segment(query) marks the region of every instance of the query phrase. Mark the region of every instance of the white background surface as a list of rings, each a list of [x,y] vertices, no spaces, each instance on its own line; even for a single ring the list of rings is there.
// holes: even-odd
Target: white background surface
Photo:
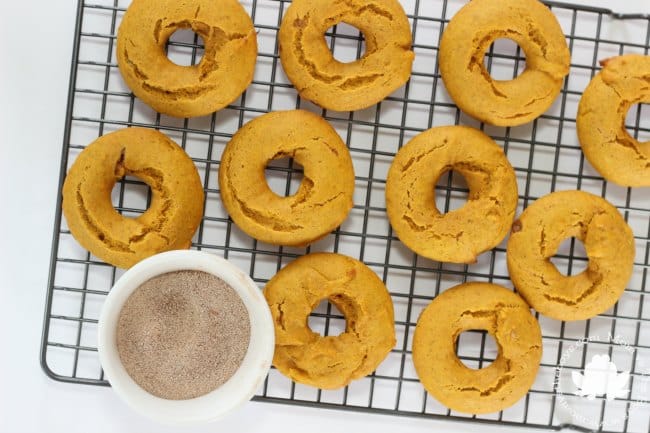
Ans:
[[[75,431],[121,432],[174,431],[178,429],[160,427],[133,413],[107,388],[62,384],[46,378],[38,364],[41,327],[59,172],[59,163],[63,133],[76,5],[76,0],[2,1],[0,5],[0,203],[0,405],[0,432]],[[409,431],[473,431],[477,426],[445,422],[255,403],[250,403],[237,413],[218,423],[183,431],[250,431],[261,432],[287,431],[334,432],[339,431],[380,432]],[[613,2],[605,0],[580,0],[571,3],[607,6],[633,12],[650,11],[650,0]],[[481,426],[484,431],[516,431],[512,429]]]

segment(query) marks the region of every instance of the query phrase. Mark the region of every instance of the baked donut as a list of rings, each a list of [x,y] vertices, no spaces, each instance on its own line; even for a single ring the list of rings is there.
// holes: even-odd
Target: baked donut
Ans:
[[[527,305],[517,294],[498,285],[486,283],[465,283],[446,290],[435,298],[419,317],[413,339],[413,362],[420,381],[428,392],[443,404],[453,410],[465,413],[480,414],[500,411],[512,405],[527,393],[534,382],[540,364],[542,352],[542,340],[540,326]],[[499,356],[489,366],[479,369],[473,369],[464,365],[456,356],[456,346],[459,335],[468,330],[486,330],[496,341]]]
[[[224,150],[219,169],[220,192],[223,204],[238,227],[251,236],[264,242],[281,245],[304,246],[326,235],[343,222],[353,205],[354,173],[349,151],[334,129],[321,117],[303,110],[273,112],[260,116],[244,125],[233,137]],[[265,176],[265,168],[270,160],[291,157],[304,167],[303,179],[296,194],[286,197],[278,196],[269,188]]]
[[[281,63],[286,74],[301,96],[326,109],[344,111],[363,109],[379,102],[406,82],[410,75],[414,54],[411,50],[412,37],[409,22],[398,0],[374,0],[370,2],[361,0],[332,1],[328,0],[293,0],[282,21],[279,31],[279,46]],[[342,22],[357,27],[365,36],[366,50],[361,59],[346,64],[335,59],[325,40],[325,32],[331,27]]]
[[[154,130],[134,127],[116,131],[102,136],[86,147],[78,156],[68,173],[63,186],[63,210],[69,229],[76,240],[93,254],[108,263],[121,268],[128,268],[143,259],[162,251],[189,248],[192,237],[201,220],[203,213],[204,191],[195,165],[182,148],[162,133]],[[137,177],[150,187],[152,196],[149,208],[137,218],[124,217],[115,210],[111,201],[111,193],[115,183],[126,175]]]
[[[498,245],[508,233],[515,215],[518,197],[515,173],[502,150],[492,139],[480,131],[463,125],[432,128],[419,134],[399,150],[389,170],[386,185],[386,203],[388,216],[392,227],[401,241],[412,250],[425,257],[442,262],[474,263],[477,255]],[[469,187],[468,202],[461,208],[442,215],[435,205],[435,186],[440,176],[449,170],[453,170],[463,175]]]
[[[393,305],[389,292],[375,273],[360,261],[336,253],[314,253],[301,257],[290,263],[276,274],[264,288],[264,294],[270,307],[275,326],[276,343],[273,364],[280,372],[297,382],[325,389],[339,388],[374,371],[395,345]],[[322,336],[308,327],[308,316],[324,298],[328,300],[342,312],[346,320],[346,331],[338,336]]]
[[[511,280],[523,298],[538,312],[554,319],[567,321],[587,319],[605,311],[617,302],[632,274],[635,251],[633,232],[615,208],[602,198],[583,191],[559,191],[542,197],[526,208],[518,220],[513,225],[507,248],[507,262]],[[571,276],[562,275],[550,260],[556,253],[562,241],[573,236],[583,242],[589,260],[587,268],[581,273]]]
[[[583,94],[580,101],[577,118],[577,130],[581,146],[586,158],[605,179],[624,186],[650,186],[650,142],[640,142],[630,135],[625,126],[626,116],[632,105],[639,103],[650,104],[650,57],[636,54],[630,54],[602,61],[603,70],[593,78]]]
[[[516,126],[532,121],[549,108],[559,93],[570,67],[570,53],[559,23],[548,7],[536,0],[471,0],[451,19],[444,32],[440,43],[439,60],[442,79],[451,97],[460,109],[479,120],[498,126]],[[494,80],[484,66],[484,55],[492,43],[499,38],[511,39],[521,47],[526,56],[526,69],[514,80]]]
[[[252,81],[257,53],[256,33],[250,18],[238,1],[234,0],[211,1],[207,0],[133,0],[125,13],[117,34],[117,62],[123,78],[135,95],[158,112],[178,117],[202,116],[217,111],[237,99]],[[204,53],[199,63],[193,66],[181,66],[174,63],[167,57],[165,49],[170,36],[179,29],[191,29],[203,39],[205,47]]]

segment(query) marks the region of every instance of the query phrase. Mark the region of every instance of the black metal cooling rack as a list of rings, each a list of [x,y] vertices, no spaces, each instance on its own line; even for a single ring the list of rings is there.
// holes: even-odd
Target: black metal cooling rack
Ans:
[[[545,115],[528,125],[515,128],[499,128],[482,125],[460,112],[448,97],[440,79],[436,58],[438,43],[446,23],[463,4],[464,0],[406,0],[402,2],[411,22],[416,56],[411,81],[384,101],[366,110],[350,113],[328,112],[300,99],[284,75],[279,62],[276,32],[288,3],[283,0],[244,0],[258,31],[259,56],[254,81],[238,101],[211,116],[195,119],[173,119],[154,112],[132,96],[119,77],[114,52],[116,30],[129,0],[79,0],[59,185],[77,154],[96,137],[119,128],[135,125],[159,129],[181,144],[195,162],[204,183],[206,202],[204,219],[193,241],[193,248],[215,252],[247,270],[261,287],[287,262],[310,251],[337,251],[360,259],[378,273],[390,289],[395,305],[397,346],[374,374],[337,391],[322,391],[293,383],[272,369],[256,400],[318,407],[545,428],[631,432],[649,431],[650,357],[650,295],[645,288],[650,259],[650,193],[645,189],[622,188],[604,181],[583,158],[575,136],[575,112],[581,92],[598,69],[598,60],[627,52],[649,53],[650,45],[650,17],[643,15],[622,16],[602,9],[547,2],[560,21],[572,51],[571,72],[556,103]],[[637,250],[634,274],[627,290],[614,309],[588,321],[564,323],[538,316],[544,334],[544,354],[538,378],[529,393],[515,406],[495,414],[470,416],[450,411],[429,397],[417,380],[411,361],[411,336],[420,311],[441,291],[468,280],[494,282],[511,287],[505,264],[504,244],[480,256],[476,265],[455,265],[429,261],[408,251],[393,234],[386,219],[383,193],[387,169],[396,151],[412,137],[428,127],[462,123],[481,128],[503,146],[517,174],[520,194],[519,212],[539,196],[560,189],[582,189],[601,195],[618,207],[634,230]],[[216,175],[221,151],[233,133],[247,121],[269,111],[301,107],[319,113],[337,129],[350,148],[356,172],[355,205],[347,221],[331,235],[307,248],[278,247],[254,241],[236,228],[221,205]],[[96,356],[96,324],[104,297],[122,272],[92,256],[75,243],[61,215],[61,196],[58,196],[40,361],[46,373],[57,381],[108,386]],[[627,396],[610,401],[600,396],[591,401],[573,395],[563,375],[584,370],[592,354],[606,354],[631,376]],[[520,48],[499,39],[486,54],[486,66],[496,78],[514,78],[526,64]],[[496,345],[483,331],[462,333],[457,347],[460,360],[477,369],[496,359]],[[127,178],[117,183],[112,196],[116,210],[128,216],[138,215],[148,207],[149,189],[136,179]],[[363,37],[356,29],[341,23],[325,35],[336,58],[350,60],[364,53]],[[290,195],[300,181],[302,171],[289,160],[271,164],[266,173],[274,191]],[[437,206],[445,212],[460,205],[468,193],[463,180],[449,172],[436,186]],[[168,45],[170,59],[194,65],[204,49],[196,35],[178,32]],[[328,336],[344,330],[344,317],[325,301],[310,316],[310,326]],[[573,240],[564,243],[553,262],[568,274],[577,273],[587,260],[581,245]],[[640,105],[628,114],[628,128],[635,137],[650,141],[650,107]]]

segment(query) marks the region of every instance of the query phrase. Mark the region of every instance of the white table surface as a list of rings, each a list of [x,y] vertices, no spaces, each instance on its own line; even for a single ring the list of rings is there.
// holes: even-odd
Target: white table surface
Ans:
[[[114,395],[110,388],[66,384],[49,380],[39,367],[39,349],[62,143],[76,5],[76,0],[34,0],[15,1],[1,0],[0,5],[0,204],[0,334],[0,432],[110,432],[181,431],[154,424],[134,413]],[[274,432],[278,430],[320,432],[353,431],[394,432],[397,427],[401,431],[419,432],[440,431],[470,432],[477,429],[476,425],[431,420],[314,409],[262,403],[249,403],[236,413],[219,422],[182,431]],[[576,0],[571,3],[610,7],[622,12],[650,11],[650,0],[629,0],[618,2],[606,0]],[[483,425],[483,431],[517,431],[509,428]]]

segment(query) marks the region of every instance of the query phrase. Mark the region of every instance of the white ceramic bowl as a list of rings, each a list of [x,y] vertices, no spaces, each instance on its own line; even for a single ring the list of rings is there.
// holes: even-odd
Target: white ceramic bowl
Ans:
[[[125,272],[111,290],[102,308],[98,326],[98,348],[100,361],[106,376],[116,393],[137,412],[157,421],[170,424],[188,424],[215,421],[250,399],[263,382],[269,370],[274,350],[274,327],[269,308],[260,290],[248,276],[231,263],[215,255],[193,250],[179,250],[157,254],[140,262]],[[186,400],[168,400],[157,397],[142,389],[128,374],[120,360],[116,343],[116,330],[120,312],[126,300],[136,288],[146,281],[158,275],[179,270],[193,270],[207,272],[220,278],[228,284],[239,294],[249,313],[251,329],[249,347],[241,365],[232,377],[220,387],[203,396]]]

